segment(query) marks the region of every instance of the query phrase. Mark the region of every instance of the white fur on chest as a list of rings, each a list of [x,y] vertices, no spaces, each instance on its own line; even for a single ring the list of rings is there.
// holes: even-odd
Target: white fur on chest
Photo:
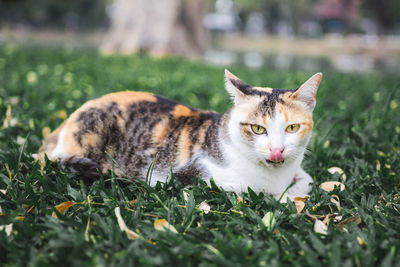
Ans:
[[[300,167],[300,164],[296,162],[288,166],[268,169],[264,167],[256,165],[239,152],[232,148],[226,148],[224,154],[226,155],[228,164],[223,166],[219,165],[213,160],[209,158],[204,158],[199,161],[207,170],[218,186],[220,186],[225,190],[239,192],[247,192],[249,187],[254,191],[258,193],[261,192],[278,195],[285,191],[287,187],[291,184],[296,174]]]

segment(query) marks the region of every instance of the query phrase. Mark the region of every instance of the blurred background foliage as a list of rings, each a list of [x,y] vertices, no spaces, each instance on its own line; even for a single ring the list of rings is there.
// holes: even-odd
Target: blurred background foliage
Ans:
[[[361,23],[360,20],[365,18],[369,19],[375,23],[383,33],[398,32],[400,25],[400,2],[395,0],[299,0],[295,1],[289,0],[209,0],[209,10],[215,10],[216,3],[227,9],[233,4],[235,10],[240,18],[240,22],[243,27],[253,12],[261,12],[267,23],[267,27],[273,32],[274,25],[282,21],[286,21],[290,23],[295,34],[299,34],[299,22],[306,20],[321,19],[315,10],[319,6],[326,6],[326,8],[336,9],[338,5],[348,10],[355,6],[354,14],[344,15],[342,17],[348,25],[347,31],[361,30],[358,27],[351,28],[351,23]],[[62,28],[75,29],[79,28],[84,29],[104,28],[110,25],[110,20],[107,14],[113,3],[113,0],[77,0],[63,1],[41,0],[34,1],[30,0],[0,0],[0,25],[24,25],[32,27]],[[350,21],[355,18],[356,21]],[[342,13],[346,13],[345,9]]]
[[[75,0],[63,1],[41,0],[31,1],[33,0],[0,0],[0,26],[11,25],[27,26],[39,28],[43,27],[50,28],[62,28],[75,29],[79,28],[83,29],[105,27],[110,23],[106,14],[106,7],[109,5],[110,1],[106,0]]]

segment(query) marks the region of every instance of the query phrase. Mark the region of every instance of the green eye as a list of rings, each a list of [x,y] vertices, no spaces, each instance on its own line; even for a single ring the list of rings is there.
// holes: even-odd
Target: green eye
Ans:
[[[286,132],[290,133],[294,133],[298,131],[300,127],[300,124],[291,124],[293,125],[290,125],[286,128]]]
[[[263,127],[259,125],[253,124],[251,126],[252,131],[256,134],[260,135],[265,133],[266,131],[267,130]]]

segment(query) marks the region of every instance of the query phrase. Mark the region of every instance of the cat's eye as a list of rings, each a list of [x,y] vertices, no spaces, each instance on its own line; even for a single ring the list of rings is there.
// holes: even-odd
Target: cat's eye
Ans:
[[[266,129],[263,127],[259,125],[253,124],[251,126],[252,131],[256,134],[260,135],[266,133]]]
[[[290,133],[294,133],[298,131],[300,127],[300,124],[291,124],[293,125],[290,125],[286,128],[286,132]]]

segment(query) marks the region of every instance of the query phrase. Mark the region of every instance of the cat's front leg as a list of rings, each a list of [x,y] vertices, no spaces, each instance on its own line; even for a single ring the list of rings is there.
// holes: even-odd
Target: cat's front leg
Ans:
[[[295,197],[306,197],[311,190],[311,184],[313,181],[310,175],[303,170],[303,169],[299,168],[299,169],[294,178],[293,177],[293,182],[296,182],[282,195],[274,195],[275,199],[280,199],[280,202],[285,203],[286,203],[287,199],[288,198],[293,201]]]
[[[291,186],[286,193],[289,198],[293,201],[295,197],[306,197],[311,190],[312,188],[311,184],[313,180],[310,175],[303,170],[300,167],[294,178],[293,179],[294,185]]]

